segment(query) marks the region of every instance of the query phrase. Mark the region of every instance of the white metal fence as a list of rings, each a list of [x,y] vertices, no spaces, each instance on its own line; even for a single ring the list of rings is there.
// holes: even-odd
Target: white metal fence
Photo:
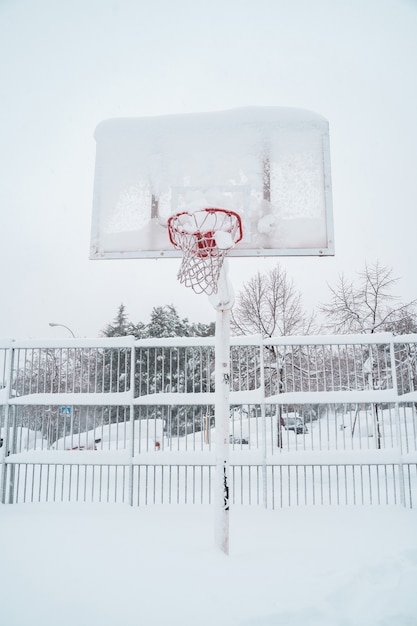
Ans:
[[[213,495],[215,465],[214,434],[214,338],[180,338],[137,340],[129,337],[113,339],[74,339],[62,341],[0,341],[1,497],[2,503],[59,501],[122,502],[134,505],[158,503],[209,503]],[[398,504],[413,507],[417,496],[416,404],[417,400],[417,335],[380,335],[293,337],[263,339],[259,337],[236,337],[231,339],[230,362],[230,502],[237,504],[260,504],[271,508],[303,505]]]

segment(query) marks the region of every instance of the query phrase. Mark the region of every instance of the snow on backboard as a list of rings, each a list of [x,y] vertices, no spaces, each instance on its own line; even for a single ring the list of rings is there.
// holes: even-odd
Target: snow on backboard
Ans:
[[[305,110],[276,107],[249,107],[221,112],[104,120],[96,129],[96,161],[90,259],[181,257],[182,252],[173,248],[168,236],[167,219],[174,213],[212,207],[234,210],[241,215],[244,233],[242,241],[229,252],[231,256],[334,255],[328,121],[321,116]]]

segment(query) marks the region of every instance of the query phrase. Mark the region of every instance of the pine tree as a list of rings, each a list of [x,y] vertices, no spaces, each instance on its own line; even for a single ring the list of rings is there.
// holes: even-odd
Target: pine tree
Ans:
[[[129,333],[129,326],[125,304],[121,303],[118,310],[116,317],[112,324],[108,324],[102,332],[104,336],[109,337],[118,337],[127,336]]]
[[[187,330],[188,320],[181,320],[174,306],[170,305],[165,305],[167,306],[154,307],[151,314],[151,319],[148,328],[148,336],[161,338],[166,337],[187,336]]]
[[[164,391],[160,386],[167,378],[167,367],[169,371],[169,389],[179,391],[208,390],[211,384],[209,348],[189,347],[175,348],[177,347],[137,347],[136,352],[136,368],[135,393],[139,395]],[[154,337],[161,338],[192,336],[213,336],[215,332],[215,324],[192,323],[186,318],[181,318],[173,305],[154,307],[148,324],[141,322],[134,324],[128,321],[123,303],[119,308],[115,320],[104,329],[103,336],[116,337],[131,335],[138,339]],[[169,418],[163,406],[155,407],[135,407],[135,419],[165,419],[167,432],[183,435],[191,429],[201,430],[203,422],[203,415],[209,410],[198,407],[169,408]],[[125,348],[104,350],[108,365],[104,374],[106,381],[111,372],[117,372],[121,363],[123,366],[123,381],[116,378],[108,383],[113,391],[117,391],[130,375],[129,355]],[[110,421],[116,421],[115,407],[111,407]]]
[[[180,336],[214,336],[215,332],[215,326],[214,322],[208,324],[191,322],[186,318],[181,319],[176,309],[173,305],[166,305],[153,308],[149,323],[140,322],[136,323],[129,322],[125,307],[122,303],[113,322],[108,324],[102,332],[102,335],[106,337],[119,337],[131,335],[138,339],[151,337],[164,338]]]

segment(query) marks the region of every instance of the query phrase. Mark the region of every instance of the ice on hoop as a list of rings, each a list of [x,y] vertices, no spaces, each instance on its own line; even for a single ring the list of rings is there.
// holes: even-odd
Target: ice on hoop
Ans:
[[[250,107],[221,112],[110,120],[102,122],[96,129],[96,158],[91,245],[91,258],[179,257],[182,253],[171,245],[167,231],[167,222],[170,216],[182,212],[192,213],[205,208],[216,207],[240,213],[243,225],[243,239],[230,250],[230,256],[323,255],[334,254],[328,123],[322,116],[305,110],[274,107]],[[222,245],[230,244],[220,235]]]
[[[196,225],[194,220],[193,220],[189,217],[185,217],[185,218],[181,220],[181,231],[189,234],[194,234],[196,230]]]
[[[215,241],[217,247],[221,250],[228,250],[232,248],[235,244],[234,240],[232,236],[229,232],[221,231],[217,231],[213,237]]]

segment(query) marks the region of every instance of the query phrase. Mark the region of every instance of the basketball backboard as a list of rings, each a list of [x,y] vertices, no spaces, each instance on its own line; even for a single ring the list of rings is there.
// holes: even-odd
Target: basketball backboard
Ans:
[[[102,259],[179,257],[183,254],[171,244],[167,229],[168,217],[182,211],[193,211],[207,207],[217,207],[235,211],[242,217],[243,239],[229,252],[229,256],[333,255],[334,251],[328,121],[321,116],[306,110],[276,107],[250,107],[220,112],[105,120],[96,127],[96,162],[90,259]]]

